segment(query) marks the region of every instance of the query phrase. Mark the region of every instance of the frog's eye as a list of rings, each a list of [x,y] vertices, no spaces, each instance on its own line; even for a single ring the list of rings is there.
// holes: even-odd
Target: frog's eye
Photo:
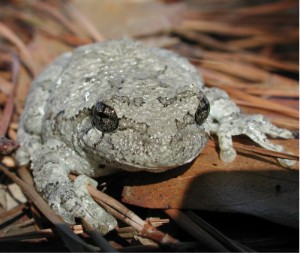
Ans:
[[[93,126],[97,128],[99,130],[103,132],[110,132],[114,130],[118,127],[119,121],[114,109],[111,107],[107,105],[102,102],[98,102],[93,108],[92,121]]]
[[[199,100],[200,102],[195,114],[195,120],[198,125],[202,125],[204,123],[208,116],[210,111],[210,107],[208,99],[203,95],[204,96],[200,99]]]

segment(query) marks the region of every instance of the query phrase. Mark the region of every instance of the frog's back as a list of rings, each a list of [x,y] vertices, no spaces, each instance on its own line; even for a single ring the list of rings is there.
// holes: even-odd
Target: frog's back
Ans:
[[[50,107],[54,114],[58,113],[64,108],[68,108],[68,117],[72,118],[81,111],[86,108],[90,108],[98,101],[104,101],[117,94],[130,97],[139,97],[150,89],[144,85],[150,85],[149,82],[142,82],[153,78],[157,78],[159,72],[160,77],[159,81],[161,85],[180,85],[184,86],[188,83],[198,84],[201,89],[203,83],[195,69],[183,58],[169,51],[155,48],[155,49],[148,48],[139,43],[124,39],[119,41],[109,41],[87,45],[77,48],[73,53],[66,67],[56,81],[56,87],[49,100]],[[132,83],[137,83],[136,80],[141,80],[141,87],[133,87]],[[179,87],[172,87],[170,88],[175,90]],[[164,78],[164,71],[166,73]]]

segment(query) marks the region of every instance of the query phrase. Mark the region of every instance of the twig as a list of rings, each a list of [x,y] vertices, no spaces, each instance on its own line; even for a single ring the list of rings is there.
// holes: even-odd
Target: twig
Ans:
[[[208,246],[210,249],[221,252],[227,252],[230,250],[222,244],[212,236],[200,227],[181,211],[176,209],[168,209],[164,212],[168,215],[183,229],[192,236],[198,241]]]
[[[262,69],[249,64],[239,62],[229,61],[215,61],[207,60],[209,61],[202,60],[201,67],[216,70],[228,74],[228,75],[237,77],[251,82],[255,82],[266,83],[286,85],[294,87],[298,87],[298,83],[296,80],[288,78],[275,74],[269,72]]]
[[[213,38],[211,36],[201,33],[197,33],[196,31],[179,28],[176,28],[172,31],[176,34],[184,38],[194,41],[198,42],[200,45],[204,45],[211,48],[218,49],[223,51],[227,51],[232,52],[239,51],[239,49],[240,48],[229,45],[228,45],[224,43],[223,42]]]
[[[298,87],[296,86],[292,87],[291,85],[288,90],[285,84],[284,86],[283,83],[274,85],[269,83],[268,86],[263,86],[263,83],[250,83],[234,77],[229,76],[225,74],[209,69],[201,68],[200,72],[202,73],[205,79],[206,86],[216,86],[224,89],[224,87],[231,87],[235,89],[241,90],[245,93],[260,96],[278,96],[288,98],[298,98],[299,96]],[[260,105],[256,104],[256,108]]]
[[[263,34],[263,31],[257,28],[248,27],[244,27],[228,24],[226,24],[221,22],[202,20],[189,20],[187,19],[182,22],[182,24],[178,27],[184,29],[189,29],[201,32],[205,32],[221,34],[225,35],[238,36],[247,36],[259,35]]]
[[[270,68],[294,72],[298,73],[299,69],[297,65],[289,62],[276,60],[265,56],[259,55],[249,52],[245,52],[245,51],[237,53],[218,52],[214,51],[202,51],[202,55],[201,58],[205,59],[209,59],[217,61],[223,60],[232,61],[242,61],[257,65],[262,66],[266,68]]]
[[[0,127],[0,136],[4,136],[6,133],[12,116],[14,107],[14,98],[17,84],[17,80],[19,73],[20,64],[18,58],[13,53],[12,56],[12,82],[13,86],[10,93],[5,106],[2,116]],[[0,29],[1,27],[1,22],[0,24]]]
[[[87,186],[87,188],[92,197],[109,212],[122,221],[131,226],[141,233],[141,236],[151,239],[163,246],[181,251],[185,249],[182,248],[182,243],[176,239],[169,235],[162,232],[155,227],[148,223],[144,221],[122,204],[116,200],[102,192],[91,186]],[[73,180],[77,177],[71,174],[70,177]]]
[[[106,252],[118,252],[118,251],[114,249],[102,235],[94,229],[93,229],[91,225],[89,224],[84,220],[82,220],[83,227],[84,227],[87,232],[91,237],[96,244],[101,250],[101,251]]]
[[[253,15],[255,16],[260,15],[264,15],[276,12],[281,12],[284,10],[292,9],[296,7],[297,7],[297,1],[289,0],[280,0],[282,1],[277,1],[269,3],[258,5],[256,5],[252,7],[242,8],[235,10],[235,14],[238,15],[248,15],[246,16]]]
[[[295,91],[298,89],[289,89],[291,90],[284,88],[286,89],[276,89],[276,87],[272,88],[273,87],[261,87],[255,86],[257,87],[251,87],[249,84],[247,88],[246,86],[244,90],[243,88],[243,91],[249,94],[259,96],[274,96],[288,98],[299,98],[299,93]]]
[[[46,203],[42,198],[36,191],[33,186],[27,184],[13,173],[7,168],[2,164],[0,164],[0,170],[20,187],[25,194],[39,209],[55,226],[57,228],[57,232],[60,233],[68,248],[73,251],[86,251],[86,249],[95,250],[92,248],[73,233],[69,226],[63,221],[61,217],[54,213],[54,212]]]
[[[76,26],[69,20],[67,19],[65,15],[64,15],[57,9],[53,7],[49,4],[47,2],[39,1],[33,0],[35,1],[32,1],[28,2],[30,7],[35,8],[35,9],[43,12],[50,15],[53,19],[61,24],[71,32],[76,35],[80,37],[83,35],[78,31],[78,30]]]
[[[4,234],[13,235],[23,233],[19,231],[25,230],[26,231],[31,228],[35,230],[34,223],[35,222],[33,218],[30,218],[21,223],[16,223],[12,224],[9,226],[3,229],[4,233],[3,231]]]
[[[189,217],[197,224],[211,235],[218,240],[223,244],[230,249],[231,252],[252,252],[253,250],[245,246],[240,244],[233,240],[229,238],[218,230],[209,224],[207,222],[197,215],[192,211],[188,210],[187,212],[186,210],[186,215]]]
[[[271,150],[267,150],[263,148],[255,146],[251,146],[235,142],[233,144],[234,148],[238,151],[243,151],[243,150],[262,155],[262,156],[266,156],[270,157],[287,159],[294,160],[299,160],[299,155],[290,154],[282,152],[273,151]],[[217,147],[217,143],[215,141],[209,140],[208,142],[208,146],[209,145],[216,148]]]
[[[12,83],[8,81],[4,78],[0,76],[0,92],[4,93],[5,95],[9,95],[11,92],[11,88],[12,90],[13,85]]]
[[[98,41],[99,42],[104,40],[104,39],[103,35],[99,32],[92,22],[84,15],[73,5],[68,2],[64,2],[64,7],[68,10],[69,14],[73,17],[74,20],[77,20],[78,24],[84,26],[85,30],[88,31],[88,32],[93,39],[94,41]]]
[[[48,237],[53,237],[54,235],[54,233],[52,229],[44,229],[42,230],[29,232],[16,234],[15,235],[3,236],[0,237],[0,242],[8,242],[13,241],[13,242],[17,241],[21,241],[31,239],[36,239]]]
[[[26,207],[26,205],[25,204],[21,204],[7,211],[5,211],[1,213],[0,214],[0,224],[2,224],[12,219],[13,219],[23,213],[23,211]]]
[[[4,24],[5,23],[0,22],[0,35],[4,36],[7,40],[11,41],[20,51],[21,58],[22,58],[25,64],[28,68],[30,70],[30,74],[34,76],[35,76],[36,72],[36,69],[34,63],[33,63],[31,55],[27,49],[26,45],[23,42],[11,29]]]
[[[257,48],[255,47],[270,45],[285,44],[289,44],[292,42],[296,43],[298,39],[297,32],[299,31],[295,31],[294,33],[290,32],[290,33],[284,36],[280,36],[280,34],[276,35],[268,35],[254,36],[249,38],[233,40],[225,44],[229,45],[227,46],[236,47],[242,49]]]
[[[299,121],[295,119],[287,118],[288,119],[279,118],[275,118],[277,119],[272,119],[272,123],[278,126],[279,127],[286,128],[299,131]]]
[[[241,91],[228,86],[223,86],[219,84],[214,82],[212,86],[212,82],[207,83],[211,86],[219,87],[226,91],[229,95],[231,95],[233,99],[239,101],[243,101],[240,103],[244,103],[248,105],[251,103],[260,105],[259,106],[259,108],[275,111],[294,118],[299,118],[299,112],[295,109],[276,103],[269,100],[254,96]]]

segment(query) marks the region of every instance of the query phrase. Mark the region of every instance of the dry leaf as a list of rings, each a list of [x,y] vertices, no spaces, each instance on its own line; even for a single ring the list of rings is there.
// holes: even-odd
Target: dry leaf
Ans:
[[[236,212],[245,213],[258,216],[272,221],[290,226],[297,226],[298,222],[298,171],[284,169],[280,167],[274,158],[255,156],[249,153],[239,153],[235,161],[231,163],[224,163],[219,159],[217,151],[211,146],[207,146],[197,159],[189,166],[185,166],[172,171],[161,174],[141,173],[131,174],[126,181],[123,193],[123,201],[130,204],[151,208],[169,208],[192,209],[226,212]],[[298,153],[298,140],[280,141],[275,141],[280,143],[296,153]]]

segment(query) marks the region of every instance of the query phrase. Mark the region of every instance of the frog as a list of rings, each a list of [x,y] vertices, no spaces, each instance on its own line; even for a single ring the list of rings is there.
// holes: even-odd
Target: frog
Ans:
[[[36,189],[54,211],[70,224],[74,224],[77,218],[83,219],[104,235],[118,226],[116,219],[95,202],[87,190],[87,185],[97,188],[97,182],[94,178],[111,174],[121,170],[132,172],[136,171],[163,172],[191,162],[201,153],[211,135],[217,135],[221,161],[232,162],[237,155],[232,142],[232,136],[246,135],[263,148],[276,151],[285,152],[285,147],[269,142],[267,135],[287,139],[296,137],[292,131],[274,125],[262,115],[249,115],[242,112],[225,91],[218,88],[209,88],[204,85],[204,81],[196,68],[185,58],[167,49],[148,47],[139,42],[129,39],[111,40],[80,46],[73,51],[64,53],[53,62],[33,81],[21,118],[17,136],[20,144],[16,157],[20,165],[30,165]],[[277,158],[284,167],[291,167],[296,161]],[[78,175],[74,181],[70,180],[69,173]]]

